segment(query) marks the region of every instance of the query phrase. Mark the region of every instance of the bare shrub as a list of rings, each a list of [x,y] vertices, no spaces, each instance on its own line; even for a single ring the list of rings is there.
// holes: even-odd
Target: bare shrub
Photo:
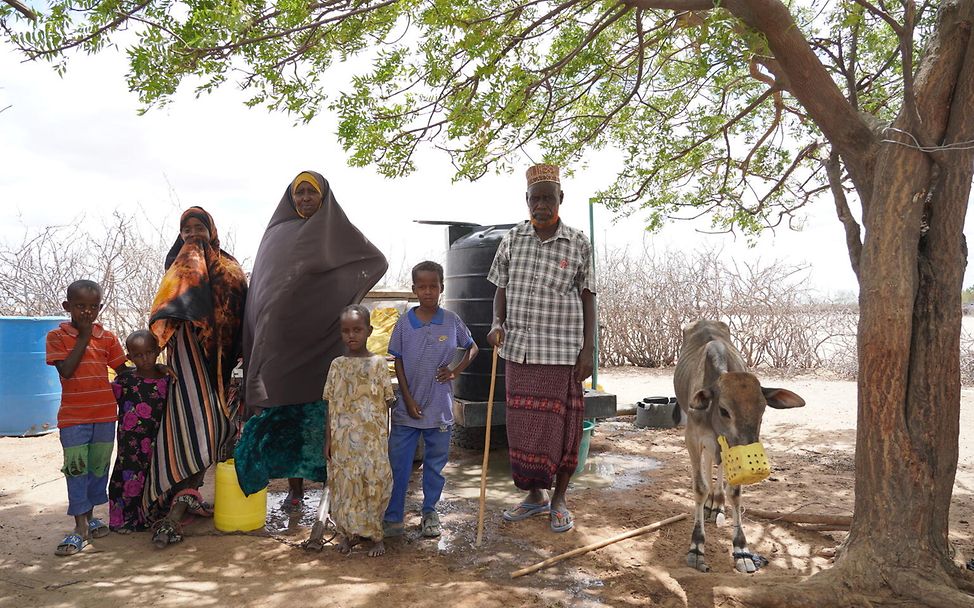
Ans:
[[[129,212],[116,211],[98,232],[79,228],[80,220],[62,226],[48,226],[35,231],[26,229],[19,243],[0,243],[0,314],[22,316],[64,315],[62,306],[68,285],[75,280],[85,278],[99,282],[103,288],[103,309],[98,320],[123,339],[129,332],[146,326],[151,305],[163,273],[164,258],[170,244],[164,237],[161,230],[152,226],[139,209]]]
[[[960,363],[961,383],[969,385],[974,383],[974,336],[968,324],[963,323],[960,339]]]
[[[737,264],[725,262],[720,250],[709,250],[687,254],[669,251],[659,254],[644,252],[634,256],[625,250],[608,250],[600,257],[598,274],[600,365],[670,366],[675,363],[682,341],[682,327],[695,320],[705,318],[722,320],[728,324],[733,338],[748,366],[787,369],[832,368],[833,357],[841,375],[855,374],[855,335],[857,316],[855,307],[816,299],[807,286],[808,267],[775,262],[767,264]]]

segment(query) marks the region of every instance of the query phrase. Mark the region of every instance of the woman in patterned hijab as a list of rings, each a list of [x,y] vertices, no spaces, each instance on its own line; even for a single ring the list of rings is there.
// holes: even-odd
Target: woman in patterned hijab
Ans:
[[[166,272],[152,306],[149,325],[160,346],[167,348],[168,361],[178,378],[169,392],[163,418],[155,444],[149,479],[143,494],[144,506],[158,515],[165,513],[154,525],[153,542],[160,548],[182,539],[180,521],[186,511],[199,515],[212,514],[198,492],[206,469],[217,460],[219,451],[233,436],[233,412],[227,396],[230,375],[241,355],[243,313],[247,287],[243,269],[231,255],[221,249],[216,226],[211,215],[200,207],[190,207],[180,217],[180,232],[165,261]]]

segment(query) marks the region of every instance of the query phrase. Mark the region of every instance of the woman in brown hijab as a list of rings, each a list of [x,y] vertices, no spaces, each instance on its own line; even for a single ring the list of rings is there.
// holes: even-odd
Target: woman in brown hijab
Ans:
[[[244,271],[233,257],[221,249],[216,226],[211,215],[200,207],[191,207],[181,215],[180,232],[165,261],[166,271],[152,306],[149,325],[160,346],[167,348],[168,361],[178,379],[170,390],[155,444],[148,482],[143,492],[143,505],[160,517],[153,526],[153,542],[160,548],[182,540],[180,522],[185,512],[200,515],[212,515],[198,491],[206,469],[217,460],[219,452],[234,434],[232,405],[227,398],[230,375],[241,354],[243,310],[247,289]]]
[[[257,493],[273,478],[289,477],[289,493],[283,505],[286,511],[300,511],[303,497],[303,479],[325,482],[324,434],[327,405],[322,399],[324,383],[332,360],[343,353],[339,321],[342,308],[359,302],[387,271],[385,256],[348,220],[326,180],[316,172],[302,172],[289,184],[263,235],[252,272],[244,325],[244,401],[259,412],[247,422],[234,454],[238,480],[245,494]]]

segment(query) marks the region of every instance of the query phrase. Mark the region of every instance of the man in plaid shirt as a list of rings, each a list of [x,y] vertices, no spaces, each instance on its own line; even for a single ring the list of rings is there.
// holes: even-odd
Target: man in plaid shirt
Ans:
[[[582,382],[592,374],[595,317],[591,246],[585,234],[560,222],[558,211],[563,198],[558,167],[544,164],[528,168],[526,200],[531,219],[514,227],[500,242],[488,279],[497,286],[494,301],[494,319],[487,340],[506,361],[506,414],[512,476],[517,487],[530,492],[523,502],[503,514],[506,521],[519,521],[535,515],[549,514],[552,531],[563,532],[573,528],[573,518],[565,499],[568,483],[576,467],[584,412]],[[554,491],[549,500],[547,493],[554,483]]]

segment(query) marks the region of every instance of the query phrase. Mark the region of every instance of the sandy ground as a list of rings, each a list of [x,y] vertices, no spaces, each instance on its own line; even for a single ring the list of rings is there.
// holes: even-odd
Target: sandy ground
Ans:
[[[625,541],[522,578],[510,579],[510,572],[567,550],[689,510],[693,506],[681,430],[636,429],[630,416],[599,423],[585,472],[574,480],[569,496],[578,523],[574,531],[559,536],[549,531],[545,517],[509,525],[500,519],[500,509],[516,499],[502,451],[492,453],[488,489],[488,512],[484,547],[474,548],[481,454],[455,449],[447,470],[448,486],[440,506],[445,532],[440,540],[421,539],[417,529],[421,489],[414,482],[408,502],[408,536],[390,541],[388,555],[372,560],[359,551],[346,558],[331,550],[311,554],[298,546],[307,537],[321,491],[308,492],[304,514],[288,518],[278,510],[285,486],[279,481],[272,484],[266,529],[250,534],[222,534],[206,519],[189,526],[185,542],[163,551],[152,549],[147,534],[110,535],[71,558],[55,558],[53,548],[71,523],[65,515],[66,491],[59,470],[60,451],[57,436],[0,439],[0,608],[34,606],[316,606],[443,605],[470,607],[715,606],[713,588],[794,580],[830,566],[818,553],[842,540],[844,533],[818,533],[746,517],[751,549],[770,558],[770,565],[752,577],[735,573],[730,559],[730,529],[708,526],[707,553],[713,572],[701,574],[683,565],[692,523],[687,519],[655,533]],[[762,436],[774,469],[771,479],[745,490],[745,504],[764,509],[850,514],[853,503],[855,384],[812,377],[765,380],[803,395],[809,404],[801,410],[768,411]],[[951,537],[965,561],[974,554],[974,440],[961,437],[959,468],[951,514]],[[620,405],[630,404],[645,396],[673,394],[670,372],[622,368],[602,371],[598,382],[619,396]],[[974,389],[963,389],[961,428],[974,429]],[[203,491],[212,497],[212,479]]]

